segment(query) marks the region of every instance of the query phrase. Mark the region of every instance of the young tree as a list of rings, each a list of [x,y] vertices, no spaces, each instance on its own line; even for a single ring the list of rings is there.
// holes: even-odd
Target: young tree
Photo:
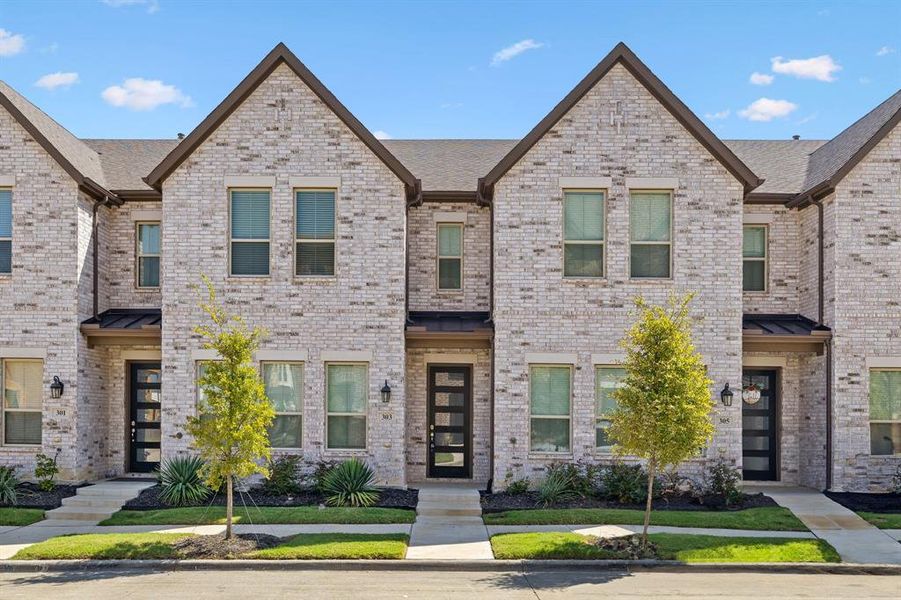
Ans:
[[[640,297],[635,300],[639,315],[637,320],[627,332],[622,342],[626,355],[624,366],[626,374],[622,387],[613,393],[618,405],[610,417],[611,423],[608,433],[615,443],[615,451],[620,455],[637,456],[646,460],[648,476],[647,497],[641,545],[646,547],[656,473],[670,465],[675,465],[697,454],[712,438],[713,428],[710,414],[714,404],[710,392],[712,381],[707,377],[705,367],[691,340],[691,327],[688,307],[693,295],[688,294],[681,298],[671,297],[667,306],[651,306]]]
[[[252,361],[252,357],[266,331],[259,328],[248,329],[242,318],[231,314],[217,302],[214,288],[208,278],[202,277],[208,293],[207,300],[199,304],[213,323],[195,327],[193,331],[204,338],[203,348],[217,351],[219,359],[207,363],[198,383],[203,393],[197,416],[188,418],[187,430],[205,463],[200,472],[212,489],[219,489],[225,484],[227,497],[226,514],[226,539],[233,539],[233,480],[257,473],[268,475],[266,463],[270,456],[269,440],[267,430],[274,418],[274,409],[265,394],[264,385]]]

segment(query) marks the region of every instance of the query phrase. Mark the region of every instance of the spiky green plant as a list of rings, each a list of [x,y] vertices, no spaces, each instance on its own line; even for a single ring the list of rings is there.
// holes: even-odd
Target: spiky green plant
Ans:
[[[183,506],[196,504],[203,501],[210,495],[211,491],[202,478],[200,471],[204,464],[203,460],[196,456],[179,456],[174,458],[167,459],[163,464],[159,473],[159,479],[161,487],[160,497],[165,503],[175,506]]]
[[[541,484],[538,489],[539,500],[542,505],[549,506],[573,500],[579,497],[578,487],[578,483],[575,479],[572,471],[565,469],[552,469]]]
[[[15,474],[15,470],[11,467],[0,467],[0,505],[7,505],[12,506],[16,504],[17,500],[17,486],[19,482]]]
[[[324,477],[322,483],[322,490],[326,497],[326,503],[331,506],[369,507],[378,501],[380,493],[372,484],[374,477],[372,470],[364,463],[354,458],[341,463],[330,470]]]

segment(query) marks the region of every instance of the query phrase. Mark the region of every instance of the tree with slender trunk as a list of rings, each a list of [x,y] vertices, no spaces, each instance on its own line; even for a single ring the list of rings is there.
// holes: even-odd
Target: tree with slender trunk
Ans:
[[[202,393],[197,416],[189,417],[186,426],[204,463],[200,473],[212,489],[226,488],[226,539],[233,539],[233,500],[234,480],[256,473],[268,475],[267,463],[270,456],[268,429],[275,415],[272,405],[265,393],[265,387],[253,362],[253,356],[266,332],[260,328],[249,329],[241,317],[231,314],[217,302],[215,291],[209,279],[204,276],[203,281],[207,289],[207,299],[199,304],[212,323],[194,327],[194,332],[204,339],[203,348],[215,351],[218,359],[205,363],[198,384]]]
[[[617,406],[610,417],[611,425],[607,433],[614,442],[614,451],[621,456],[639,457],[646,461],[648,477],[646,504],[642,535],[642,547],[647,548],[648,534],[656,474],[668,466],[676,465],[699,454],[713,436],[711,413],[714,403],[711,391],[712,381],[707,377],[706,368],[692,341],[689,308],[693,293],[680,297],[672,296],[666,306],[650,306],[640,297],[635,300],[638,317],[621,342],[626,354],[624,365],[626,374],[621,387],[613,393]]]

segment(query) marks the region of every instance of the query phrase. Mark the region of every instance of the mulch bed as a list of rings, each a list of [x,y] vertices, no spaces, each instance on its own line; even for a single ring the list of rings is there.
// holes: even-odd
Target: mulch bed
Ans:
[[[530,491],[522,494],[513,495],[503,492],[492,494],[482,492],[481,499],[483,513],[491,513],[515,510],[542,509],[599,508],[604,509],[628,509],[645,510],[645,504],[623,504],[612,500],[589,496],[548,506],[541,503],[537,492]],[[704,496],[699,498],[694,496],[670,496],[654,500],[653,510],[693,510],[697,511],[714,510],[737,510],[750,508],[779,506],[770,498],[762,494],[745,494],[742,504],[726,507],[722,497],[712,496]]]
[[[901,494],[885,493],[866,493],[834,492],[826,491],[824,493],[827,497],[853,511],[861,511],[879,513],[901,514]]]
[[[43,491],[34,483],[24,482],[18,484],[16,488],[18,493],[15,505],[0,503],[0,507],[5,507],[14,506],[20,508],[37,508],[47,510],[55,509],[60,507],[63,498],[74,496],[79,486],[62,484],[54,486],[52,491]]]
[[[247,553],[276,546],[282,542],[284,538],[263,534],[237,534],[233,540],[226,540],[224,533],[217,535],[201,535],[188,537],[173,544],[173,546],[182,558],[191,559],[229,559],[238,558]]]
[[[591,543],[600,548],[615,553],[619,559],[633,560],[650,559],[660,559],[657,545],[652,542],[648,542],[647,547],[643,548],[641,542],[641,535],[634,535],[609,538],[595,538]]]
[[[313,490],[306,490],[290,495],[280,495],[268,494],[262,488],[256,487],[234,495],[235,506],[241,506],[244,502],[249,506],[276,507],[317,506],[325,503],[325,495]],[[380,489],[380,498],[374,507],[390,508],[415,509],[418,497],[418,490],[405,490],[393,488]],[[154,510],[172,508],[172,506],[162,501],[160,497],[160,486],[156,485],[142,491],[139,496],[127,502],[122,508],[129,510]],[[226,506],[226,496],[220,493],[213,498],[209,498],[194,506]]]

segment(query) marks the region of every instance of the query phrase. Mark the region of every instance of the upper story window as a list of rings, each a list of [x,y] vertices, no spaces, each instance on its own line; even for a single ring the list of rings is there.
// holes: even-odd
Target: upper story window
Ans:
[[[626,373],[625,369],[621,367],[605,366],[598,366],[595,371],[596,419],[596,448],[601,451],[610,452],[613,445],[607,434],[607,430],[610,425],[609,415],[617,408],[617,403],[613,393],[622,386]]]
[[[9,189],[0,189],[0,274],[5,273],[11,273],[12,243],[12,191]]]
[[[335,275],[335,190],[304,190],[295,192],[296,212],[296,237],[295,276],[325,276],[330,277]]]
[[[276,415],[268,431],[271,448],[300,448],[302,444],[303,382],[303,363],[277,362],[262,362],[261,369],[266,395],[272,403]]]
[[[230,190],[230,276],[268,276],[270,271],[270,190]]]
[[[599,278],[604,276],[605,202],[605,194],[600,191],[566,191],[564,195],[564,260],[563,269],[564,277],[594,277]]]
[[[159,288],[160,284],[160,222],[138,222],[136,226],[137,251],[136,256],[137,263],[136,276],[136,284],[138,288]]]
[[[766,291],[767,285],[767,227],[762,225],[754,225],[752,226],[744,226],[743,231],[743,291],[762,292]]]
[[[568,453],[571,448],[570,440],[571,400],[571,368],[568,364],[559,366],[530,366],[529,371],[530,397],[530,450],[535,452]]]
[[[42,439],[43,362],[39,360],[14,360],[8,359],[0,361],[2,376],[2,410],[3,432],[2,444],[7,445],[41,445]]]
[[[437,254],[438,290],[462,290],[463,240],[463,223],[438,223],[437,228]]]
[[[630,273],[632,278],[670,278],[672,266],[672,193],[667,191],[650,191],[644,192],[632,191],[630,195]]]
[[[869,400],[869,409],[871,448],[871,455],[901,455],[901,369],[870,369]]]

